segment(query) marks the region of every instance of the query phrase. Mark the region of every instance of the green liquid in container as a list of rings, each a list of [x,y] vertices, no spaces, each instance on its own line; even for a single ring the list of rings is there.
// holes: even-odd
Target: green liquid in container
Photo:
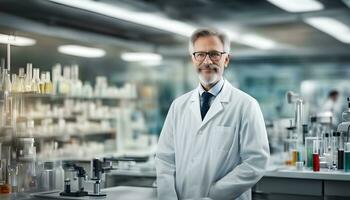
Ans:
[[[350,172],[350,151],[346,151],[345,153],[344,151],[344,171],[346,172]]]
[[[312,168],[313,166],[313,150],[308,149],[307,154],[307,167],[308,167]]]

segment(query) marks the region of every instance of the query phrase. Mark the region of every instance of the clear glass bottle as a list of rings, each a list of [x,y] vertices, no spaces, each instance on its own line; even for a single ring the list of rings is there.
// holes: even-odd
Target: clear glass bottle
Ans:
[[[40,72],[39,68],[34,68],[33,71],[33,89],[32,87],[33,92],[38,93],[40,93]]]
[[[0,174],[1,172],[0,179],[0,195],[3,194],[7,194],[11,193],[11,187],[8,183],[7,160],[5,159],[0,159]]]
[[[72,65],[71,70],[71,78],[72,76],[71,85],[71,96],[80,97],[81,95],[82,87],[82,83],[79,79],[79,66],[77,65]]]
[[[32,69],[32,65],[31,63],[27,63],[26,69],[25,84],[25,92],[33,92],[32,89],[32,76],[33,72]]]
[[[63,70],[63,79],[61,80],[60,89],[61,94],[65,95],[69,95],[70,93],[70,91],[71,87],[70,89],[71,83],[70,85],[71,79],[70,80],[71,76],[71,68],[69,66],[65,66]]]
[[[17,92],[25,92],[25,77],[24,68],[20,68],[19,70],[19,74],[17,84],[16,82],[17,86]]]
[[[11,126],[13,125],[12,106],[12,99],[10,95],[10,94],[12,90],[12,84],[10,78],[10,74],[8,74],[7,70],[8,69],[4,70],[4,77],[2,86],[2,90],[4,94],[4,101],[1,114],[2,114],[2,123],[1,121],[2,126]]]
[[[2,91],[2,85],[4,77],[4,73],[3,75],[5,68],[5,59],[2,58],[1,60],[0,67],[0,91]]]
[[[83,86],[82,89],[82,96],[83,94],[85,98],[92,98],[93,96],[93,89],[90,83],[86,81]]]
[[[10,93],[12,90],[12,86],[10,77],[10,73],[9,75],[7,69],[5,69],[3,73],[5,73],[2,75],[4,75],[2,87],[3,92],[5,92]]]
[[[41,74],[40,81],[40,85],[39,83],[40,88],[40,92],[41,94],[45,94],[45,88],[46,74],[47,73],[43,72]]]
[[[45,84],[45,93],[48,94],[52,94],[52,88],[53,88],[50,76],[50,72],[48,71],[47,70],[46,75],[45,79],[46,77]]]
[[[12,84],[12,92],[17,92],[18,87],[17,84],[18,80],[17,79],[17,75],[16,74],[12,74],[12,80],[11,78]]]
[[[52,77],[53,89],[53,93],[54,95],[59,94],[60,94],[60,84],[62,77],[62,68],[60,64],[57,64],[52,67]]]

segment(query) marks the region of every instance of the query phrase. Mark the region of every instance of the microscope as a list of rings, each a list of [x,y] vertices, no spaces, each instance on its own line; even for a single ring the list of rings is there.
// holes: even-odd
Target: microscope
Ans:
[[[101,160],[96,158],[91,161],[91,165],[92,173],[91,181],[93,181],[93,193],[89,194],[89,196],[106,196],[106,194],[102,193],[101,192],[100,185],[102,178],[102,174],[108,171],[113,169],[112,163],[113,162],[105,158]]]
[[[87,177],[86,172],[84,168],[75,164],[65,164],[64,168],[70,171],[75,171],[78,179],[78,191],[72,192],[71,190],[70,183],[70,179],[65,179],[64,184],[64,191],[59,194],[62,196],[79,197],[88,196],[88,192],[86,191],[84,191],[83,182],[86,178]]]
[[[101,189],[100,185],[102,180],[102,175],[106,172],[113,169],[112,162],[107,159],[98,159],[96,158],[91,161],[91,170],[92,174],[90,179],[89,181],[93,182],[93,192],[91,193],[86,192],[88,191],[84,191],[83,182],[84,181],[86,181],[87,174],[84,168],[75,164],[67,164],[63,167],[67,170],[71,171],[75,171],[78,179],[78,191],[72,192],[71,190],[70,179],[66,179],[64,182],[64,191],[60,193],[60,196],[79,197],[89,196],[100,197],[104,197],[107,195],[103,193],[101,193]]]

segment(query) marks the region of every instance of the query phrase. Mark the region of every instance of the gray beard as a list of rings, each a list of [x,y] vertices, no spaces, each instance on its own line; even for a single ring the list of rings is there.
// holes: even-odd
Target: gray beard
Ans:
[[[199,73],[198,76],[201,84],[204,85],[210,85],[215,83],[218,79],[218,75],[216,74],[214,74],[210,80],[208,80],[205,78]]]

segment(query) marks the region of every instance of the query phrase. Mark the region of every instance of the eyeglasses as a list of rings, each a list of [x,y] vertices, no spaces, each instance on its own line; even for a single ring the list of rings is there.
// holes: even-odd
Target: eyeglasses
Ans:
[[[222,56],[222,54],[224,54],[227,52],[213,51],[206,52],[202,51],[197,51],[199,52],[195,52],[191,55],[193,55],[196,61],[200,62],[204,61],[207,55],[209,55],[209,57],[212,61],[216,62],[220,60]]]

